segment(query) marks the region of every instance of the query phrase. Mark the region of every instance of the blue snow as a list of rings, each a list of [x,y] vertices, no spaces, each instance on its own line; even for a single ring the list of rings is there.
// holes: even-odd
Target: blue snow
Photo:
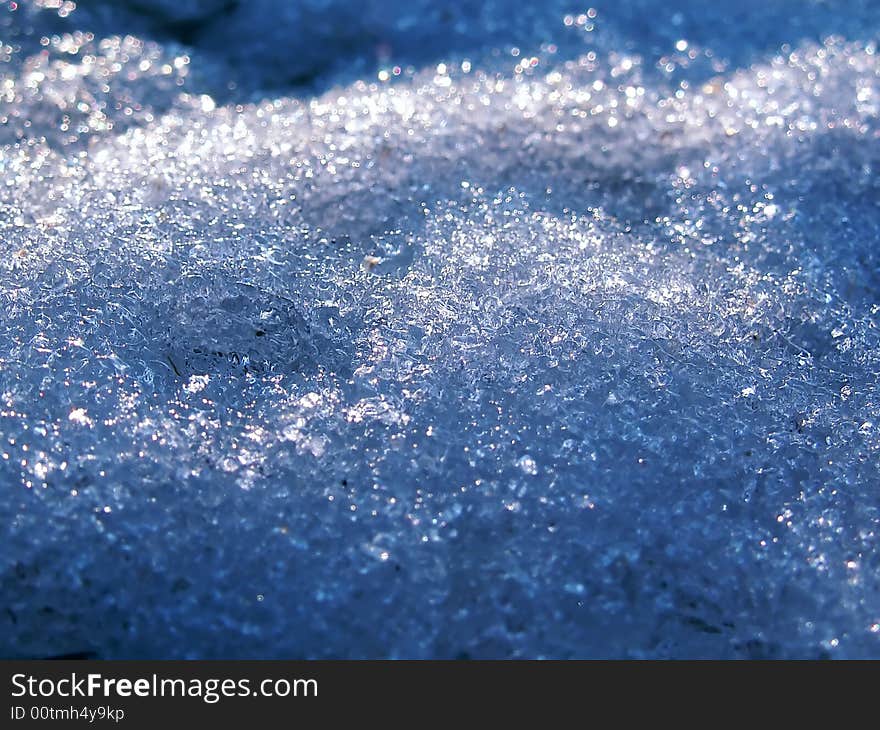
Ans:
[[[869,0],[745,0],[732,6],[685,0],[563,2],[174,0],[17,0],[0,6],[0,657],[80,655],[108,658],[880,658],[880,3]]]

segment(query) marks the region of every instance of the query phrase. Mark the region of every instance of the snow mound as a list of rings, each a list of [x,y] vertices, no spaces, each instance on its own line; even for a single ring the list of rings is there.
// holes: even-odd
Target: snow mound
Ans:
[[[856,34],[880,27],[870,3],[854,3],[846,36],[778,38],[760,25],[761,3],[744,4],[755,31],[718,37],[716,12],[680,1],[650,33],[613,6],[574,12],[564,4],[512,15],[509,23],[473,4],[409,3],[387,27],[376,3],[354,20],[345,3],[228,3],[78,4],[42,0],[0,8],[0,234],[0,655],[43,656],[80,652],[106,657],[880,657],[880,392],[880,182],[880,65],[874,43]],[[823,6],[800,2],[783,30],[831,24]],[[276,76],[285,28],[302,40],[284,78]],[[357,37],[347,70],[330,57]],[[430,22],[452,24],[448,48]],[[777,47],[744,47],[742,35]]]

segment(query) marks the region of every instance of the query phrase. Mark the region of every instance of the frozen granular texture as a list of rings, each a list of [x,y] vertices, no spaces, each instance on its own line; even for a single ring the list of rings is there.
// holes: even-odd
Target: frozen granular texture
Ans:
[[[880,657],[880,248],[880,68],[876,3],[753,3],[728,12],[685,1],[574,9],[564,3],[483,13],[475,3],[374,4],[358,15],[349,3],[72,3],[43,0],[0,6],[0,242],[0,655],[30,657],[89,652],[101,657],[758,657]],[[323,90],[303,91],[302,75],[325,78]],[[278,78],[278,54],[290,56],[289,79]]]

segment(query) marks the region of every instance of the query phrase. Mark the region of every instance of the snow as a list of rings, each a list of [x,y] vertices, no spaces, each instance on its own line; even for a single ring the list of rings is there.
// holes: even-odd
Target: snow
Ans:
[[[880,182],[880,73],[876,45],[880,9],[854,1],[843,15],[818,2],[744,2],[734,12],[684,0],[572,7],[570,3],[433,3],[255,2],[20,2],[0,4],[0,169],[0,655],[19,658],[86,652],[103,658],[240,657],[880,657],[880,331]]]

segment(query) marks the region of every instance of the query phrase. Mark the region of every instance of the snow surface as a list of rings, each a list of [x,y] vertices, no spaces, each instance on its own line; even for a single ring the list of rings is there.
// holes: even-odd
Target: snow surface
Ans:
[[[563,2],[349,2],[20,0],[0,6],[0,656],[35,657],[74,653],[106,657],[880,657],[880,181],[879,2],[748,1],[731,10],[683,0],[596,3],[593,10]]]

